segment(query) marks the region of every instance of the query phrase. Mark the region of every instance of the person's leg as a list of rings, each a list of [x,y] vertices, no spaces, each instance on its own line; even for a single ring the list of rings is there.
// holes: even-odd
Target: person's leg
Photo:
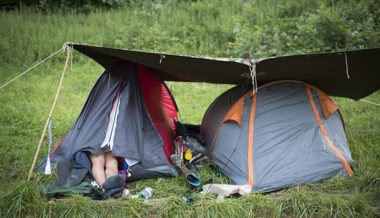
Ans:
[[[116,157],[111,154],[111,152],[107,152],[106,154],[105,152],[105,168],[106,166],[105,173],[106,179],[108,179],[110,177],[118,174],[118,163]]]
[[[105,170],[104,171],[105,163],[105,155],[101,152],[100,151],[98,155],[96,155],[89,153],[89,156],[92,163],[92,173],[95,180],[102,188],[102,185],[106,179]]]

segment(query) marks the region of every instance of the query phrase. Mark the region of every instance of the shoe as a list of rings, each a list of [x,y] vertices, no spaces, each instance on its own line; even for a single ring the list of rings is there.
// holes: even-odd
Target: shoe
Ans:
[[[124,185],[124,181],[125,181],[123,176],[119,174],[118,175],[112,176],[107,179],[102,185],[102,188],[106,191],[111,189],[118,188],[122,187]]]
[[[123,187],[116,187],[118,188],[114,188],[106,190],[103,194],[103,200],[106,200],[110,198],[118,198],[122,193],[124,189]]]
[[[200,184],[200,178],[198,174],[198,176],[194,176],[196,175],[186,167],[182,159],[178,156],[174,154],[170,156],[170,159],[175,166],[185,175],[186,181],[190,184],[194,186],[199,186]]]

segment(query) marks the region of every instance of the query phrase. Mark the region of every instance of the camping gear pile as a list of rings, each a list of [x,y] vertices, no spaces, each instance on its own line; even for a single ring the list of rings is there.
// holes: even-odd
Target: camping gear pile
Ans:
[[[287,187],[318,182],[336,176],[351,176],[353,163],[344,131],[344,122],[338,108],[327,95],[359,99],[368,95],[380,88],[380,61],[380,49],[367,49],[351,51],[258,59],[219,59],[152,53],[70,43],[74,49],[94,59],[106,69],[94,86],[76,122],[70,131],[39,165],[36,171],[43,171],[49,159],[53,167],[58,167],[59,180],[57,186],[77,186],[81,184],[67,179],[80,176],[82,183],[92,172],[88,166],[78,166],[77,157],[87,152],[96,153],[104,140],[113,147],[112,154],[120,159],[119,170],[124,173],[127,181],[166,176],[178,176],[178,171],[182,172],[190,184],[196,186],[201,183],[196,171],[206,160],[205,152],[216,165],[235,185],[242,186],[248,185],[252,192],[269,192]],[[173,97],[164,81],[181,81],[206,82],[224,84],[236,84],[237,86],[219,96],[210,106],[204,116],[201,127],[193,125],[184,125],[179,122],[177,114],[178,109]],[[117,101],[117,115],[109,116]],[[108,123],[113,123],[112,128],[108,128]],[[240,192],[235,187],[232,192]]]
[[[181,123],[175,119],[176,131],[176,136],[174,140],[175,149],[175,153],[170,156],[172,162],[182,173],[185,177],[187,182],[191,185],[195,186],[199,186],[201,182],[200,179],[200,175],[197,176],[193,173],[196,172],[198,167],[204,164],[207,159],[206,155],[206,150],[203,145],[200,144],[204,142],[199,133],[200,132],[199,128],[197,132],[187,130],[186,126]],[[187,166],[185,165],[185,161],[187,161]]]

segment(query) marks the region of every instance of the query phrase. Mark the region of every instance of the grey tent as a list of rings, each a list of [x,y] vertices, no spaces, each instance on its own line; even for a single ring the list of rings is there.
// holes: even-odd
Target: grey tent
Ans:
[[[241,185],[249,184],[254,192],[268,192],[292,186],[318,182],[338,175],[345,176],[354,174],[350,167],[353,163],[344,132],[344,123],[338,108],[324,92],[306,83],[295,81],[279,81],[260,86],[256,95],[248,88],[238,86],[229,90],[217,98],[210,106],[204,116],[202,123],[202,134],[206,141],[206,147],[213,161],[220,169],[226,175],[236,184]]]
[[[102,74],[94,86],[76,122],[68,134],[54,149],[50,155],[51,161],[54,165],[61,162],[66,164],[71,162],[77,152],[89,152],[97,154],[101,145],[106,144],[112,147],[112,154],[125,160],[132,172],[132,179],[149,178],[160,176],[176,176],[177,172],[171,164],[169,157],[173,152],[173,137],[175,129],[174,118],[178,119],[175,102],[166,86],[153,71],[141,65],[128,62],[121,61]],[[45,158],[36,170],[43,170],[46,162]]]

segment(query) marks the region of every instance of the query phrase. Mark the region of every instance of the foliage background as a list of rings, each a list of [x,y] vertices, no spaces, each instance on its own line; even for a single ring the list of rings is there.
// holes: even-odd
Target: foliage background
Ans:
[[[256,0],[252,1],[234,0],[206,0],[200,1],[172,0],[129,1],[111,0],[17,0],[8,0],[0,2],[0,85],[5,83],[35,63],[62,47],[63,42],[69,41],[131,49],[179,54],[222,57],[259,58],[274,56],[380,47],[380,33],[379,29],[380,3],[375,0]],[[39,196],[38,189],[40,185],[50,184],[56,179],[55,175],[49,177],[34,173],[31,182],[25,182],[43,127],[51,106],[66,56],[62,53],[35,69],[0,91],[0,215],[5,216],[188,216],[326,216],[379,216],[380,123],[379,108],[359,102],[341,98],[334,98],[345,117],[347,137],[355,163],[355,176],[348,179],[336,178],[326,183],[296,187],[265,195],[248,196],[216,203],[214,195],[196,196],[196,205],[188,206],[182,201],[182,193],[189,189],[182,177],[156,180],[144,180],[127,185],[133,194],[149,185],[155,189],[155,198],[163,199],[159,203],[145,204],[132,200],[122,202],[115,200],[103,202],[93,202],[86,198],[79,196],[57,201],[48,201]],[[67,72],[60,97],[53,116],[53,143],[57,143],[69,131],[80,111],[92,86],[103,69],[93,61],[74,51],[73,70]],[[206,109],[213,99],[231,86],[199,83],[168,83],[178,103],[183,122],[199,124]],[[230,183],[226,177],[215,177],[207,164],[201,171],[202,181],[213,178],[215,182]],[[379,90],[365,99],[380,103]],[[47,144],[46,139],[39,156],[39,160],[47,154]]]

